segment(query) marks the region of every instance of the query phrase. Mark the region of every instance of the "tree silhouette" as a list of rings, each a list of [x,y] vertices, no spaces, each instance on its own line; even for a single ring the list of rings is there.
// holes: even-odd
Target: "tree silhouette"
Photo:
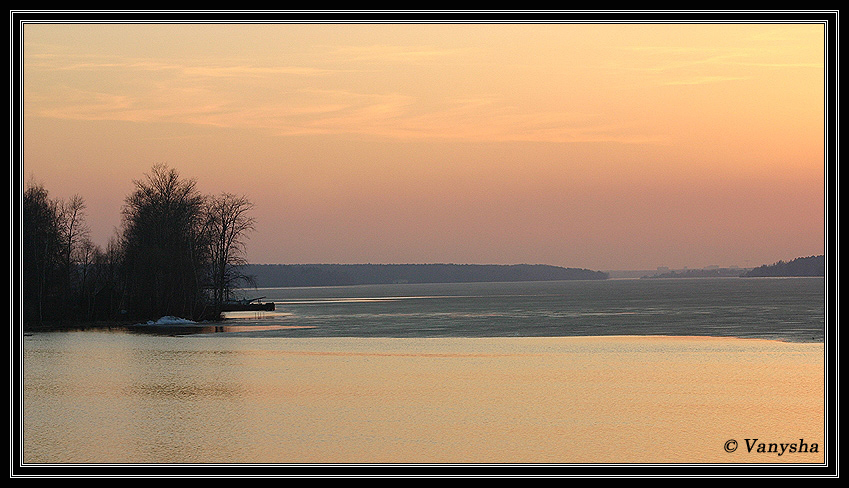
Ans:
[[[25,323],[42,324],[51,311],[55,311],[57,307],[48,305],[58,305],[59,297],[57,286],[59,275],[59,253],[62,245],[59,227],[59,215],[57,204],[49,199],[47,190],[43,186],[31,183],[25,190],[22,203],[22,237],[23,319]]]
[[[247,232],[254,230],[255,220],[248,214],[254,205],[244,196],[238,196],[228,193],[223,193],[217,197],[210,199],[206,207],[207,213],[206,230],[210,247],[211,269],[211,277],[213,292],[213,305],[220,309],[223,302],[229,299],[231,291],[242,282],[250,282],[250,277],[241,272],[242,266],[248,263],[245,257],[245,240]]]
[[[124,226],[123,237],[124,258],[123,264],[128,312],[132,315],[151,317],[167,315],[196,318],[203,314],[205,303],[203,291],[208,285],[204,271],[209,260],[207,237],[204,231],[205,215],[204,208],[205,198],[197,191],[195,180],[182,180],[177,172],[162,165],[155,165],[145,181],[134,181],[137,189],[127,198],[123,211]]]
[[[70,200],[58,203],[58,224],[62,245],[60,254],[62,275],[62,316],[68,316],[73,314],[73,309],[81,298],[78,294],[82,292],[82,287],[87,264],[94,252],[94,247],[89,238],[89,229],[85,222],[85,203],[82,197],[75,194]]]
[[[243,273],[246,264],[245,247],[248,233],[254,229],[255,219],[249,215],[254,206],[246,197],[225,193],[210,198],[197,191],[195,179],[182,179],[176,170],[158,163],[142,180],[134,180],[135,190],[126,198],[122,211],[122,229],[103,251],[91,242],[85,218],[85,202],[78,194],[65,202],[51,200],[44,186],[30,183],[24,192],[22,202],[22,232],[23,322],[26,327],[115,319],[148,319],[171,315],[193,319],[219,319],[223,302],[230,299],[233,289],[243,283],[252,284],[252,278]]]

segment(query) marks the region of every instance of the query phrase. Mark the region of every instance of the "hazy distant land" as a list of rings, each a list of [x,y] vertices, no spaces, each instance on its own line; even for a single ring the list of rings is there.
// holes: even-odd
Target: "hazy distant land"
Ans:
[[[274,264],[256,264],[246,266],[244,273],[254,277],[256,287],[342,286],[370,284],[420,283],[506,282],[533,281],[583,280],[600,280],[609,278],[608,274],[600,271],[544,265],[480,265],[458,264],[300,264],[296,265]]]
[[[406,264],[250,264],[245,267],[244,273],[254,278],[254,287],[265,287],[347,286],[373,284],[503,282],[581,280],[603,280],[618,275],[614,272],[607,272],[547,265]],[[825,264],[824,255],[798,258],[788,262],[783,261],[754,268],[729,268],[711,267],[700,269],[671,270],[651,275],[643,274],[640,278],[676,278],[825,276]]]
[[[633,276],[626,273],[609,272],[545,265],[402,264],[249,264],[244,269],[245,274],[254,278],[253,287],[268,287],[346,286],[372,284],[504,282],[580,280],[603,280],[612,277],[669,278],[821,276],[825,275],[824,255],[798,258],[788,262],[783,261],[754,268],[729,268],[711,267],[700,269],[671,270],[649,275],[644,272]]]
[[[772,265],[765,265],[751,270],[744,275],[746,277],[770,277],[793,276],[825,276],[825,260],[823,254],[818,256],[813,256],[797,258],[789,262],[780,261]]]
[[[694,269],[674,270],[643,277],[644,278],[694,278],[717,277],[810,277],[825,276],[825,262],[824,255],[801,257],[788,262],[782,261],[769,265],[763,265],[754,269],[748,268],[727,268],[711,267],[700,269]]]

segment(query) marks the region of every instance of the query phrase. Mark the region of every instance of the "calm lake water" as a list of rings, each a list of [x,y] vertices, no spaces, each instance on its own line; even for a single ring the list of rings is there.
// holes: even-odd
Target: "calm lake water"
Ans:
[[[823,342],[824,318],[824,282],[823,278],[755,279],[671,279],[501,283],[385,285],[315,288],[265,288],[244,291],[248,298],[260,297],[276,303],[276,313],[252,313],[232,314],[230,324],[297,326],[299,330],[256,332],[257,336],[340,337],[474,337],[632,335],[675,335],[759,338],[802,342]]]
[[[37,333],[23,337],[23,461],[30,464],[118,463],[256,464],[358,463],[822,463],[824,458],[824,279],[778,279],[619,280],[570,282],[407,285],[245,290],[246,296],[277,302],[276,312],[234,314],[222,323],[172,327],[156,325],[93,331]],[[771,444],[788,446],[782,453],[768,451]],[[725,449],[733,439],[737,450]]]

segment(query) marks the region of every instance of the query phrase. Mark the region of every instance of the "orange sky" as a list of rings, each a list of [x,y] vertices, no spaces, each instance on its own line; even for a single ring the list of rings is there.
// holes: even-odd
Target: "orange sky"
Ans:
[[[538,263],[606,270],[722,266],[756,266],[824,252],[824,26],[820,24],[558,24],[273,24],[167,25],[26,24],[24,28],[24,180],[41,182],[56,199],[78,194],[86,200],[93,241],[102,246],[118,227],[124,199],[155,163],[164,163],[197,182],[202,193],[245,193],[256,205],[257,231],[250,236],[248,259],[255,263]]]

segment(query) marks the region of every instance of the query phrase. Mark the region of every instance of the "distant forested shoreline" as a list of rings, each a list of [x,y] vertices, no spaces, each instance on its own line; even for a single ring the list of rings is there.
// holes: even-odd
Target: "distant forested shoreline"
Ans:
[[[755,268],[743,275],[745,277],[778,277],[825,276],[825,259],[823,254],[817,256],[801,257],[788,262],[780,261],[771,265],[765,265]]]
[[[788,262],[782,260],[770,265],[763,265],[754,269],[724,268],[692,269],[688,270],[672,271],[649,276],[643,276],[644,279],[661,278],[700,278],[723,277],[814,277],[825,277],[825,259],[823,254],[818,256],[800,257]]]
[[[346,286],[372,284],[421,283],[502,282],[578,280],[602,280],[610,277],[606,272],[575,268],[569,268],[547,265],[482,265],[460,264],[298,264],[294,265],[280,264],[248,264],[243,270],[244,274],[251,276],[256,287]]]

